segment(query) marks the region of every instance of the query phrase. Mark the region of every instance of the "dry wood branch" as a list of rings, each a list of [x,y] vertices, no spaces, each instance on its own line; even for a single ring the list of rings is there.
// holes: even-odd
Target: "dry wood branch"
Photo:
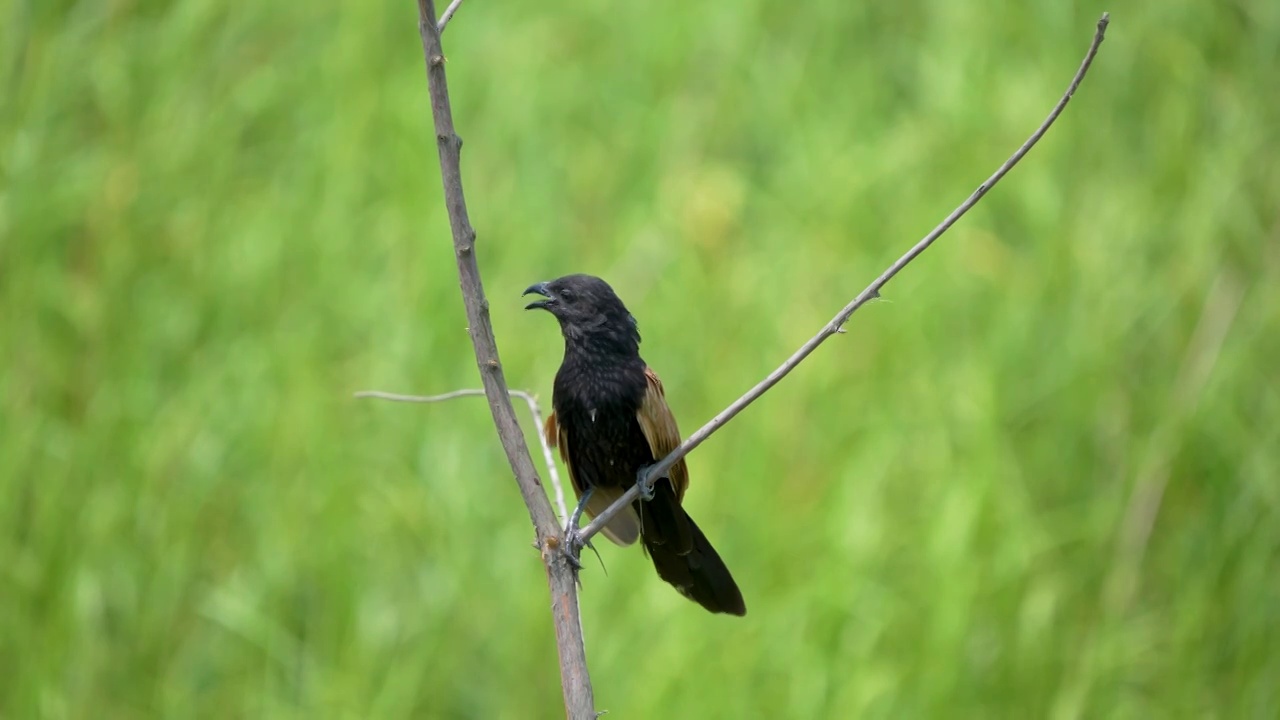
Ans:
[[[418,0],[419,30],[423,48],[446,207],[449,216],[455,254],[469,330],[479,371],[498,434],[531,518],[547,575],[567,716],[573,720],[594,720],[596,715],[591,684],[586,663],[577,592],[575,558],[563,552],[563,532],[541,486],[509,396],[490,319],[475,252],[476,234],[470,223],[461,181],[460,158],[461,140],[455,132],[448,92],[445,63],[433,0]]]
[[[528,392],[508,389],[509,396],[524,400],[529,410],[535,433],[539,440],[548,474],[553,487],[553,491],[562,526],[567,524],[569,516],[563,490],[553,452],[542,431],[543,417],[535,396]],[[439,395],[429,396],[406,395],[379,391],[360,391],[353,394],[357,398],[372,398],[397,402],[420,403],[436,403],[466,397],[485,397],[486,393],[481,389],[462,389]]]
[[[840,332],[852,314],[869,301],[878,297],[881,289],[906,266],[922,253],[971,208],[1026,155],[1047,131],[1064,109],[1085,76],[1103,40],[1109,21],[1109,13],[1104,13],[1097,24],[1096,31],[1085,57],[1066,91],[1044,121],[1019,149],[932,231],[895,262],[778,368],[687,439],[676,449],[648,469],[644,481],[647,485],[661,477],[678,461],[703,442],[735,416],[785,377],[829,337]],[[579,542],[585,542],[595,535],[615,515],[639,496],[641,487],[637,483],[579,533]]]

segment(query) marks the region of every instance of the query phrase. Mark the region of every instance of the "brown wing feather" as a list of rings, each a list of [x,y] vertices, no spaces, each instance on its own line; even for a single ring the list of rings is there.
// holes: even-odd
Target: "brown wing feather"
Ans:
[[[654,458],[660,460],[679,446],[681,439],[675,419],[666,402],[664,389],[659,377],[647,366],[645,371],[648,387],[637,415],[640,426],[648,442]],[[681,501],[688,486],[688,477],[686,464],[683,458],[673,465],[669,471],[669,476],[676,493],[677,502]]]
[[[557,447],[559,444],[559,434],[557,417],[554,411],[549,415],[544,422],[543,434],[547,444],[551,447]],[[567,460],[565,457],[565,449],[561,446],[560,451],[562,460]]]
[[[613,517],[608,524],[601,529],[602,534],[616,544],[623,546],[634,544],[640,535],[640,519],[633,507],[627,507]],[[584,490],[574,471],[569,452],[569,441],[563,429],[559,427],[554,410],[545,421],[543,432],[548,444],[553,447],[558,447],[561,458],[566,466],[576,497],[580,500]],[[594,517],[612,505],[625,491],[621,488],[597,488],[583,509],[589,517]]]

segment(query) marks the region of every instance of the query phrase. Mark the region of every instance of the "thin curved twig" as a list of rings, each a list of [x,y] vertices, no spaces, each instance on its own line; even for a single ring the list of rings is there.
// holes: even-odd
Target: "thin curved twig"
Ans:
[[[749,405],[778,383],[829,337],[840,332],[852,314],[867,302],[878,297],[881,289],[904,268],[929,247],[961,217],[966,213],[1019,162],[1050,128],[1074,94],[1087,73],[1104,38],[1109,21],[1109,13],[1104,13],[1098,22],[1092,42],[1069,87],[1045,120],[1020,148],[933,230],[896,261],[844,308],[814,336],[768,376],[685,440],[682,444],[648,469],[644,481],[647,486],[666,474],[671,467]],[[640,487],[637,483],[601,513],[579,533],[578,541],[584,543],[600,531],[608,521],[640,495]]]
[[[542,431],[543,420],[540,408],[535,397],[526,391],[508,389],[509,395],[524,400],[527,404],[537,437],[541,446],[549,478],[552,484],[556,505],[559,512],[562,526],[567,523],[569,515],[563,490],[553,452]],[[484,397],[487,393],[482,389],[462,389],[439,395],[431,396],[406,395],[379,391],[361,391],[354,393],[354,397],[379,399],[398,402],[419,403],[437,403],[464,397]]]
[[[463,0],[453,0],[447,7],[437,23],[437,29],[440,34],[443,33],[447,25],[459,8]]]

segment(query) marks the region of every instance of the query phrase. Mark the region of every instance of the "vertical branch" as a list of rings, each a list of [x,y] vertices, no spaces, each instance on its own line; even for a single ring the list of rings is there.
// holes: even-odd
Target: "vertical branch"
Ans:
[[[573,720],[595,720],[593,694],[587,669],[579,609],[575,571],[562,548],[562,532],[540,483],[509,397],[475,255],[476,234],[470,223],[461,182],[460,163],[461,140],[454,130],[439,32],[433,0],[418,0],[420,34],[424,53],[446,206],[449,216],[461,288],[476,359],[496,429],[535,528],[537,541],[547,572],[567,716]]]

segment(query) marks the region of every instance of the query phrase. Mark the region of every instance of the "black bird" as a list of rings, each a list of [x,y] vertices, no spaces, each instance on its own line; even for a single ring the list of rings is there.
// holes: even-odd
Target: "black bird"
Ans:
[[[640,335],[636,321],[609,285],[597,277],[578,274],[530,286],[524,294],[537,294],[547,298],[529,304],[526,309],[546,309],[559,320],[565,343],[564,359],[554,381],[553,411],[543,428],[549,444],[558,446],[583,511],[592,516],[607,508],[637,481],[638,474],[676,448],[681,440],[675,419],[667,405],[662,384],[639,354]],[[630,508],[618,514],[601,530],[614,543],[627,547],[640,538],[661,578],[711,612],[744,615],[747,610],[738,587],[715,549],[680,505],[689,482],[683,458],[654,484],[651,497],[635,501]]]

